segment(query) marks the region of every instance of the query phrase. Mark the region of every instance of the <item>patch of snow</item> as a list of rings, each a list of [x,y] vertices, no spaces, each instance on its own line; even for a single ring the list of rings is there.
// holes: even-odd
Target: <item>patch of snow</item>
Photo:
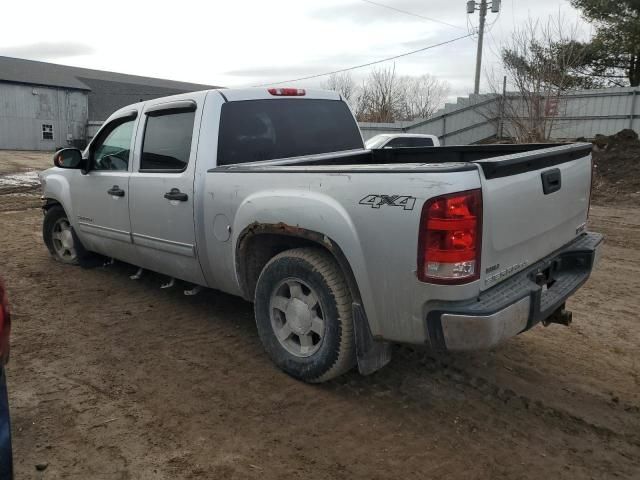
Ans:
[[[40,181],[36,170],[31,170],[33,171],[28,171],[19,173],[15,173],[0,175],[0,187],[16,187],[27,186],[27,187],[40,185]]]

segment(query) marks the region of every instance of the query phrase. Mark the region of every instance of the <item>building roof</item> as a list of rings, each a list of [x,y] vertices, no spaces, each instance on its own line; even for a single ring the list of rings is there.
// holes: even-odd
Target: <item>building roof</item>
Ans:
[[[0,81],[4,81],[34,85],[60,87],[84,90],[93,90],[86,80],[90,79],[103,81],[173,89],[173,90],[190,91],[205,90],[219,87],[215,86],[162,79],[75,67],[10,57],[0,56]]]
[[[55,87],[86,91],[89,97],[88,106],[88,121],[103,121],[116,110],[130,104],[155,98],[187,92],[219,88],[215,86],[131,75],[62,65],[50,63],[0,56],[0,81],[46,87]]]

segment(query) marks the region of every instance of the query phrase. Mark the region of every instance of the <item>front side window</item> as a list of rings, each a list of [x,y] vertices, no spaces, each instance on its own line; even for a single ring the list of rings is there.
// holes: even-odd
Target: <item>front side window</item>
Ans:
[[[119,121],[111,128],[107,127],[97,140],[95,145],[92,149],[93,153],[91,154],[92,170],[105,170],[126,171],[128,167],[133,129],[135,121],[133,120]]]
[[[183,112],[168,111],[160,114],[148,115],[145,129],[140,168],[141,172],[148,171],[181,172],[185,170],[188,164],[191,149],[192,137],[195,115],[193,111]]]
[[[430,147],[434,146],[434,143],[432,139],[427,137],[412,137],[414,138],[410,138],[409,147]]]
[[[42,139],[45,140],[52,140],[54,139],[53,132],[53,125],[51,124],[42,124]]]

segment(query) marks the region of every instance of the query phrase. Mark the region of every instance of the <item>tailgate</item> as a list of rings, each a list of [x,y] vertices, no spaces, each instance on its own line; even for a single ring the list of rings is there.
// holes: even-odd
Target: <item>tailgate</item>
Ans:
[[[591,184],[591,144],[573,144],[477,161],[481,168],[483,204],[483,232],[481,266],[481,290],[489,288],[570,242],[585,229],[587,217]]]

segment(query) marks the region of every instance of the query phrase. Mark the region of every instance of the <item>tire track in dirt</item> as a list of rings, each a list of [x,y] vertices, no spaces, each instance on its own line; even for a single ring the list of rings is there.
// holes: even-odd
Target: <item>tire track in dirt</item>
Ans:
[[[593,423],[586,419],[562,409],[557,408],[533,397],[517,393],[511,389],[502,387],[486,378],[472,373],[456,366],[447,361],[439,360],[434,357],[426,356],[426,362],[434,364],[434,368],[430,369],[430,377],[435,376],[444,381],[453,383],[453,387],[458,390],[462,387],[470,388],[499,404],[504,403],[515,409],[526,410],[537,416],[546,417],[560,420],[569,423],[575,423],[574,428],[582,428],[591,430],[596,434],[608,438],[613,437],[635,446],[640,446],[640,430],[633,433],[626,433],[611,429],[611,428]],[[617,405],[617,407],[623,409],[630,414],[634,421],[640,425],[640,409],[633,405]]]

